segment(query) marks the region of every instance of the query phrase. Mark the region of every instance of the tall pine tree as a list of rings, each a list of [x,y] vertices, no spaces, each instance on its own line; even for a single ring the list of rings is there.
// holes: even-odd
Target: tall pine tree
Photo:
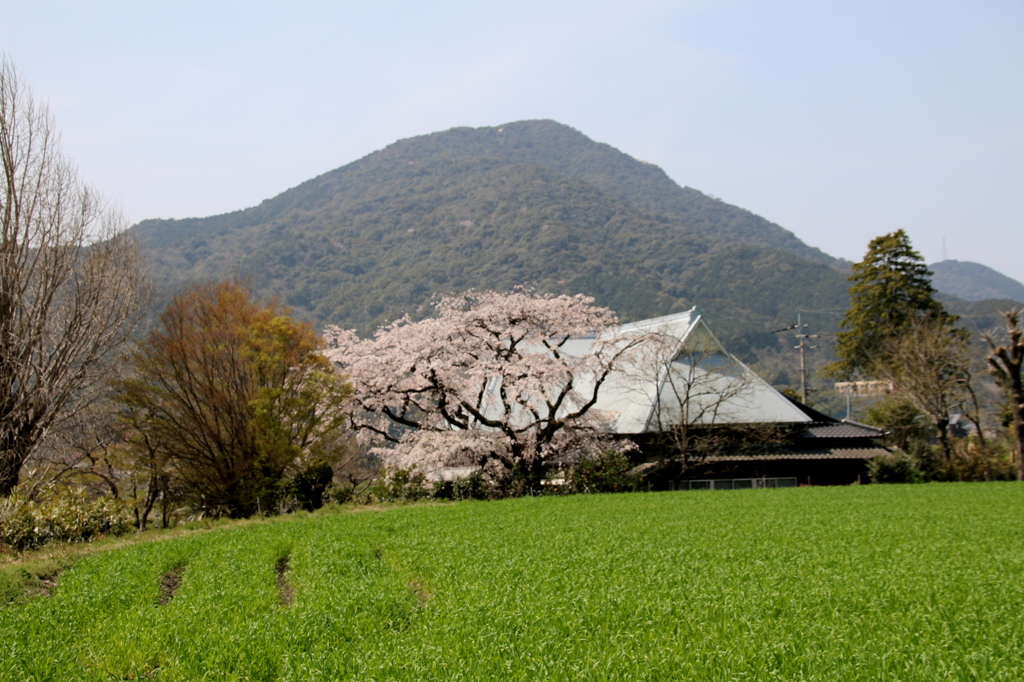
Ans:
[[[879,371],[889,360],[886,348],[889,340],[925,320],[932,318],[951,330],[957,318],[948,314],[934,297],[935,291],[931,284],[931,273],[903,230],[897,231],[871,240],[865,259],[855,264],[850,279],[850,305],[841,324],[844,330],[837,335],[836,355],[839,359],[825,369],[836,378],[876,377],[883,373]]]

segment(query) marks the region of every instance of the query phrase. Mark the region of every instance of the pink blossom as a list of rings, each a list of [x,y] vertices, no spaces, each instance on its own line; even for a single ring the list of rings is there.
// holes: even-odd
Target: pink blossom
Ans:
[[[507,473],[517,466],[538,481],[545,462],[581,446],[583,434],[594,434],[602,416],[592,409],[604,379],[634,344],[627,340],[602,341],[601,333],[618,322],[612,310],[593,305],[593,299],[585,296],[551,296],[520,288],[511,293],[475,292],[443,297],[436,303],[437,317],[415,322],[406,317],[380,328],[371,339],[361,339],[353,332],[329,326],[325,331],[327,357],[336,363],[355,388],[354,426],[364,441],[376,446],[390,466],[428,470],[446,466],[499,464]],[[573,354],[565,346],[572,338],[596,337],[587,353]]]

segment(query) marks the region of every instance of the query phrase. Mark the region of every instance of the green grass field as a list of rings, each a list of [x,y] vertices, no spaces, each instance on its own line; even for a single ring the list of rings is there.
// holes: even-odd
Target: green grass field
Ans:
[[[1018,680],[1024,677],[1024,484],[993,483],[660,493],[538,498],[285,518],[122,548],[88,557],[60,576],[54,595],[0,608],[0,680],[310,680],[318,679],[564,680]]]

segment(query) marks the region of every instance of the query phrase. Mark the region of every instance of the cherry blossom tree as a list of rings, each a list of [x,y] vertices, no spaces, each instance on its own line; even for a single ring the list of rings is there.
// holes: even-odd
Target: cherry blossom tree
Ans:
[[[361,339],[353,332],[330,327],[325,330],[328,358],[336,362],[355,389],[353,427],[392,467],[428,471],[447,466],[478,466],[495,481],[507,484],[516,476],[526,488],[539,484],[547,462],[587,446],[586,439],[593,439],[604,417],[593,409],[606,378],[640,339],[601,337],[601,333],[618,322],[610,309],[593,306],[593,299],[585,296],[550,296],[520,288],[511,293],[473,292],[439,298],[436,317],[414,322],[407,317],[379,329],[373,339]],[[590,338],[583,353],[578,339]]]

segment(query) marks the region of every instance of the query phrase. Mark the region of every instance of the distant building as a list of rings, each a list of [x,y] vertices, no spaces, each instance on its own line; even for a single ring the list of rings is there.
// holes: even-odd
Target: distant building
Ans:
[[[885,395],[892,392],[893,388],[893,384],[889,381],[877,380],[869,380],[865,381],[835,382],[834,389],[841,394],[850,395],[866,396]]]
[[[813,420],[783,395],[736,358],[728,353],[711,331],[697,307],[689,311],[619,326],[610,335],[624,344],[637,337],[648,339],[639,351],[630,353],[629,362],[621,363],[601,388],[594,409],[605,415],[611,432],[624,435],[656,432],[679,420],[709,425],[768,423],[807,423]],[[598,339],[571,339],[563,351],[579,356],[589,352]]]
[[[698,308],[689,311],[619,326],[599,337],[569,339],[558,351],[579,357],[594,353],[598,344],[635,345],[604,381],[590,413],[607,433],[636,441],[641,451],[635,454],[636,470],[651,489],[695,488],[775,487],[781,485],[836,485],[867,482],[867,461],[888,451],[879,442],[885,435],[881,429],[829,417],[783,395],[726,350],[711,331]],[[682,423],[702,437],[714,433],[714,452],[695,463],[682,458],[669,435]],[[444,467],[427,475],[429,479],[449,481],[468,475],[473,467]],[[580,395],[592,395],[596,376],[575,377]],[[572,461],[567,459],[551,463],[551,479],[559,479]],[[501,390],[497,380],[487,390]]]
[[[867,482],[867,461],[888,451],[881,443],[885,433],[879,429],[847,420],[839,421],[785,396],[726,351],[708,327],[699,308],[689,311],[621,326],[613,333],[625,342],[639,334],[651,339],[647,347],[613,373],[602,387],[594,409],[605,415],[612,433],[632,438],[641,446],[638,468],[652,488],[690,487],[683,481],[703,481],[702,487],[759,487],[759,482],[774,480],[771,485],[834,485]],[[684,420],[690,427],[725,434],[726,444],[694,466],[684,467],[663,434]],[[566,345],[568,353],[587,353],[596,339],[577,339]],[[857,382],[853,390],[869,391],[888,389],[886,382]],[[755,425],[772,435],[763,439]]]

